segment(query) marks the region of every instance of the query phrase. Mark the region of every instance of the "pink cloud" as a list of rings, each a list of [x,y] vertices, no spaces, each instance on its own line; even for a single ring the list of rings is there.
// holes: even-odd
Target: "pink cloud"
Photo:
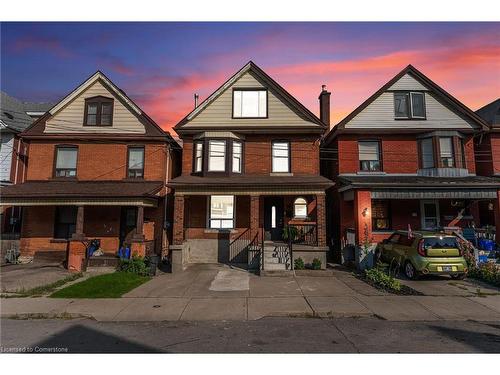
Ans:
[[[58,57],[63,58],[73,57],[73,52],[63,46],[59,40],[55,38],[46,37],[30,35],[25,37],[19,38],[12,42],[11,46],[12,52],[18,53],[38,49],[44,50],[52,53]]]

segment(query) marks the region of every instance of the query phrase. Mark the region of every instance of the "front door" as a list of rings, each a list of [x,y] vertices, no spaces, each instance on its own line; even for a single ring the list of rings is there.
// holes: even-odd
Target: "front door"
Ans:
[[[421,211],[422,229],[427,230],[433,230],[438,229],[440,225],[439,204],[437,200],[422,200],[421,203]]]
[[[283,210],[284,205],[283,201],[283,197],[266,197],[264,200],[264,220],[265,240],[280,241],[282,240],[283,228],[284,211]]]

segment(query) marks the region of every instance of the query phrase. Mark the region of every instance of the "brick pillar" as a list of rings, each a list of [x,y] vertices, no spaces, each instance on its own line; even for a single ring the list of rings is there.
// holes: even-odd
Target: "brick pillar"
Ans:
[[[258,234],[260,221],[259,219],[260,215],[260,197],[257,195],[251,195],[250,198],[250,229],[252,238],[256,235]]]
[[[494,201],[494,215],[495,219],[496,235],[496,242],[500,244],[500,190],[497,190],[497,197]]]
[[[142,206],[138,206],[137,208],[136,227],[136,231],[134,235],[134,239],[137,240],[144,240],[144,207]]]
[[[67,267],[70,272],[81,272],[83,268],[83,263],[85,258],[85,254],[86,248],[84,243],[78,240],[70,240],[69,245],[68,243],[69,248],[68,263]]]
[[[317,230],[318,246],[327,246],[326,237],[326,221],[325,198],[325,194],[316,195],[316,210]]]
[[[371,196],[370,191],[362,190],[355,190],[354,195],[354,216],[356,235],[356,244],[362,244],[365,240],[366,235],[369,242],[373,241],[372,240],[372,232],[371,209]]]
[[[183,195],[175,195],[174,204],[174,208],[173,231],[173,245],[181,245],[184,240],[184,218],[185,204],[185,200]]]
[[[80,241],[84,238],[85,238],[85,235],[83,231],[84,223],[84,206],[78,206],[77,212],[77,216],[75,232],[72,236],[72,239]]]

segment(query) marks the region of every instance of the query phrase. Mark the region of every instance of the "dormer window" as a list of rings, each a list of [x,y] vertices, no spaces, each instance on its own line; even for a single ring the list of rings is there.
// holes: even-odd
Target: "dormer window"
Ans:
[[[233,89],[233,118],[267,118],[267,89]]]
[[[425,94],[422,92],[394,92],[394,97],[395,119],[426,119],[425,100]]]
[[[112,126],[113,108],[113,100],[114,99],[100,96],[96,96],[98,97],[89,98],[85,100],[84,126]]]

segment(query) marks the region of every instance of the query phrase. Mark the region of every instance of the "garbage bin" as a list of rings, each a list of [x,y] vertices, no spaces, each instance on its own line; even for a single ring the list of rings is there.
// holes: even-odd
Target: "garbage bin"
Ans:
[[[160,257],[157,255],[153,255],[148,257],[149,269],[150,276],[155,276],[160,261]]]

